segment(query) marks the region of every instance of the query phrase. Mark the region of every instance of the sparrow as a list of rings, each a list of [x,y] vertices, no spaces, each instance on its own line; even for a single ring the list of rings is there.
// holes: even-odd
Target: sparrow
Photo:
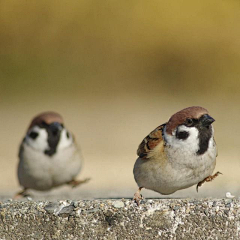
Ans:
[[[215,120],[211,117],[205,108],[198,106],[193,106],[184,109],[172,115],[168,122],[159,126],[143,139],[138,148],[137,153],[138,157],[134,166],[133,172],[135,180],[139,188],[134,195],[135,202],[139,205],[142,198],[140,192],[142,188],[150,189],[165,195],[171,194],[179,190],[187,188],[197,184],[196,191],[205,182],[211,181],[221,173],[219,172],[212,175],[216,164],[217,150],[216,144],[214,138],[214,130],[212,124]]]
[[[27,189],[32,189],[42,191],[49,190],[55,187],[67,184],[71,185],[73,188],[88,181],[89,179],[78,181],[75,179],[81,169],[83,158],[80,150],[76,143],[73,134],[66,129],[61,115],[55,112],[44,112],[34,117],[29,126],[25,136],[21,143],[19,151],[18,178],[20,184],[23,188],[23,190],[16,194],[15,198],[22,196],[26,196]]]

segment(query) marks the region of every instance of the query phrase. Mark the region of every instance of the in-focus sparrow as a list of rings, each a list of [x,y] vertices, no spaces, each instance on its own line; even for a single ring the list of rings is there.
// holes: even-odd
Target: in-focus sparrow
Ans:
[[[154,130],[146,137],[143,140],[139,146],[137,152],[138,158],[135,163],[133,171],[135,180],[139,187],[138,191],[134,194],[134,200],[139,204],[142,197],[140,193],[142,188],[150,189],[165,195],[174,193],[178,190],[187,188],[197,184],[197,189],[205,182],[211,181],[220,173],[218,172],[211,177],[216,164],[217,149],[214,137],[214,130],[212,124],[215,120],[209,115],[207,110],[198,106],[194,106],[192,107],[186,108],[174,114],[167,123],[161,125]]]
[[[83,159],[80,150],[77,145],[73,136],[64,126],[63,119],[58,113],[52,112],[45,112],[36,116],[32,121],[20,146],[19,153],[18,175],[19,183],[23,187],[23,191],[19,192],[16,196],[25,195],[27,189],[31,189],[43,191],[52,189],[53,188],[64,184],[68,184],[74,187],[80,184],[87,182],[89,179],[81,181],[74,180],[80,171]]]

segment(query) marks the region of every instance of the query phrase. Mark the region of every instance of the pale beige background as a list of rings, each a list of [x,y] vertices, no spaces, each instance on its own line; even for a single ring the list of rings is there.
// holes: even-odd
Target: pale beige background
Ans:
[[[195,187],[175,193],[169,197],[202,197],[206,196],[221,197],[229,190],[238,197],[239,191],[240,149],[239,151],[240,93],[240,6],[238,1],[221,2],[217,1],[203,1],[196,3],[189,1],[105,1],[42,1],[21,3],[15,0],[0,2],[0,124],[0,195],[9,197],[19,189],[16,173],[18,146],[32,117],[42,111],[53,110],[62,114],[69,129],[73,131],[82,149],[85,160],[83,171],[78,178],[92,177],[92,181],[74,191],[66,186],[41,196],[79,198],[102,197],[131,197],[136,189],[132,172],[138,145],[147,134],[157,126],[165,122],[175,112],[185,107],[199,105],[207,108],[216,120],[214,124],[219,153],[216,169],[224,174],[211,183],[205,184],[196,194]],[[150,197],[162,197],[158,194],[144,190],[143,195]]]

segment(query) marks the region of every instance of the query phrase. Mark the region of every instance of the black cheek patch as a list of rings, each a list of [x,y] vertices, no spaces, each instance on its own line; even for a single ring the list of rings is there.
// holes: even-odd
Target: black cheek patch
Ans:
[[[177,138],[181,140],[184,140],[188,138],[189,134],[188,132],[184,131],[178,132],[177,130],[176,137]]]
[[[67,138],[69,139],[70,137],[70,135],[68,131],[66,133]]]
[[[32,131],[31,133],[30,131],[29,137],[33,139],[36,139],[37,138],[39,134],[36,132]]]

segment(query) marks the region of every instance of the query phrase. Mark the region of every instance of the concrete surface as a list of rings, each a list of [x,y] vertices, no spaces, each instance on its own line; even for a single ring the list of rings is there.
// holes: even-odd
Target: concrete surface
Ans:
[[[9,200],[0,203],[0,239],[97,239],[240,239],[240,200],[236,198],[232,199],[148,199],[143,201],[139,207],[130,199],[113,199],[81,200],[77,201],[67,200],[50,202],[48,201],[32,201],[31,199],[23,201],[15,201]]]

